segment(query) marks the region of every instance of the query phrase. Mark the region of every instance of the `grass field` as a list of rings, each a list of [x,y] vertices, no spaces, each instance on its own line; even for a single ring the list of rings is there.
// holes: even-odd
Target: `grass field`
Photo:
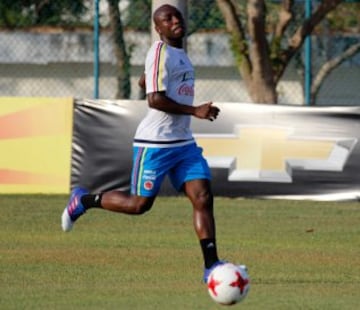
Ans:
[[[192,227],[191,208],[187,200],[180,198],[159,198],[151,212],[139,217],[131,217],[99,210],[91,210],[77,222],[72,233],[62,233],[60,226],[60,216],[67,201],[66,196],[26,195],[22,196],[0,195],[0,309],[157,309],[175,310],[200,309],[221,309],[226,307],[216,305],[210,298],[202,280],[202,259],[199,245]],[[216,198],[216,212],[219,254],[221,258],[248,265],[251,281],[251,290],[246,300],[230,309],[342,309],[360,309],[360,204],[356,202],[328,202],[253,200]]]

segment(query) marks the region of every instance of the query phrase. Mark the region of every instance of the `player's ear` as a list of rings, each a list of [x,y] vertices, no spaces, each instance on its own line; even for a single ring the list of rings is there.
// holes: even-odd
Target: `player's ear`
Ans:
[[[161,35],[161,31],[159,27],[157,26],[155,26],[155,29],[158,34]]]

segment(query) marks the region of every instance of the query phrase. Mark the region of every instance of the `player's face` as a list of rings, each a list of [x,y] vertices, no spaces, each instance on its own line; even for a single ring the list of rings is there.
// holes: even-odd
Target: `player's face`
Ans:
[[[169,40],[169,41],[182,39],[185,34],[185,23],[181,12],[174,7],[170,6],[162,6],[156,13],[154,18],[157,31],[162,39]]]

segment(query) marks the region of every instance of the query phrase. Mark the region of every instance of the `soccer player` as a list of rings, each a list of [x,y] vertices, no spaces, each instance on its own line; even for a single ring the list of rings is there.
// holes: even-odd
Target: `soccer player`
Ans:
[[[209,167],[193,137],[190,127],[191,117],[212,121],[216,119],[220,111],[212,102],[207,102],[194,107],[194,69],[183,47],[183,39],[186,33],[184,18],[178,9],[170,5],[163,5],[154,11],[153,17],[155,28],[160,37],[159,41],[154,42],[147,54],[145,65],[145,74],[139,84],[145,86],[149,108],[148,113],[138,126],[133,143],[133,163],[131,179],[131,195],[118,191],[111,191],[95,194],[91,194],[85,189],[77,187],[73,190],[69,202],[62,215],[62,230],[67,231],[71,230],[74,222],[90,208],[99,208],[131,215],[138,215],[150,210],[158,193],[164,177],[168,175],[174,187],[179,191],[183,191],[192,203],[193,209],[193,224],[202,250],[204,261],[204,279],[205,283],[212,268],[224,262],[218,259],[213,210],[213,196],[210,181],[211,177]]]

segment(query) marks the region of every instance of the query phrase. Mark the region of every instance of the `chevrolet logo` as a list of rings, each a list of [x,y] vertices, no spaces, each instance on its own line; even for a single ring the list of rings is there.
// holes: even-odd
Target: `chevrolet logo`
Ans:
[[[198,145],[204,149],[204,154],[211,168],[229,168],[228,181],[235,181],[280,182],[292,182],[292,173],[293,169],[297,169],[313,171],[342,171],[357,141],[355,138],[345,138],[337,139],[331,138],[310,137],[293,136],[291,128],[267,127],[253,127],[236,125],[234,134],[201,134],[195,135]]]

